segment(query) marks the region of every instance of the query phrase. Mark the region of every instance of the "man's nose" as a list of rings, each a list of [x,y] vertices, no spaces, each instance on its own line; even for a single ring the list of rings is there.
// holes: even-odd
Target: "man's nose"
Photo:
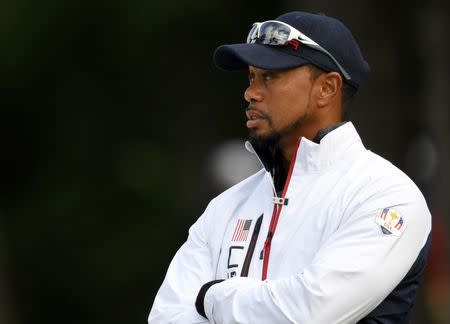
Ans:
[[[244,97],[246,101],[250,103],[253,102],[257,102],[261,101],[263,97],[263,93],[260,84],[255,80],[248,86],[244,93]]]

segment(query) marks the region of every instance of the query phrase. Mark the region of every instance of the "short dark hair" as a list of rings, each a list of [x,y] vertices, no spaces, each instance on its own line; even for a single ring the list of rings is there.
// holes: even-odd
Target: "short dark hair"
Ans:
[[[344,80],[342,88],[342,102],[343,116],[346,116],[348,109],[353,98],[357,91],[353,86],[349,84],[343,79]],[[326,73],[325,71],[311,64],[306,65],[309,67],[310,73],[310,77],[312,81],[316,80],[321,74]]]

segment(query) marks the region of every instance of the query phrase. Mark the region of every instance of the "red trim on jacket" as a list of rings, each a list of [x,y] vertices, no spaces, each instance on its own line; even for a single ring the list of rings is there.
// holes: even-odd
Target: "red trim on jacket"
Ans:
[[[273,236],[274,236],[282,208],[282,205],[274,204],[274,207],[267,237],[263,248],[264,252],[263,266],[262,273],[262,280],[265,280],[267,278],[268,266],[270,255],[271,245]],[[285,198],[285,195],[287,191],[296,161],[297,154],[300,144],[300,138],[297,143],[297,146],[294,153],[290,163],[290,166],[286,181],[283,190],[281,198]]]

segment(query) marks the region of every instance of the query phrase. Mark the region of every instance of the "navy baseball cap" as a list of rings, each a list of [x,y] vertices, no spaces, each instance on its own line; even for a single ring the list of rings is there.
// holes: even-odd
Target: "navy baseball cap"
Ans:
[[[307,64],[311,64],[327,72],[336,71],[343,75],[343,80],[357,89],[366,78],[370,69],[368,64],[363,57],[359,47],[351,32],[343,23],[336,19],[325,15],[298,11],[282,14],[274,20],[283,22],[296,29],[318,45],[323,50],[319,50],[301,42],[279,46],[263,44],[256,39],[253,43],[242,43],[219,46],[214,53],[214,64],[221,69],[229,71],[246,70],[249,65],[264,69],[273,70],[289,69]]]

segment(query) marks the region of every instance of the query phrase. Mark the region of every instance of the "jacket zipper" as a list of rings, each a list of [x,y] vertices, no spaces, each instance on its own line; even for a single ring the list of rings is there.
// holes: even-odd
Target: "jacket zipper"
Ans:
[[[263,213],[256,221],[254,229],[245,259],[243,265],[241,273],[241,277],[247,277],[248,275],[250,263],[253,256],[256,244],[259,234],[263,217]]]
[[[267,237],[262,251],[263,255],[263,263],[262,276],[262,280],[266,280],[267,278],[268,267],[272,240],[276,229],[283,205],[274,203],[274,207]],[[294,167],[298,150],[300,143],[300,138],[297,143],[297,146],[290,163],[290,166],[286,181],[282,193],[281,198],[284,199],[287,191],[292,174]]]

